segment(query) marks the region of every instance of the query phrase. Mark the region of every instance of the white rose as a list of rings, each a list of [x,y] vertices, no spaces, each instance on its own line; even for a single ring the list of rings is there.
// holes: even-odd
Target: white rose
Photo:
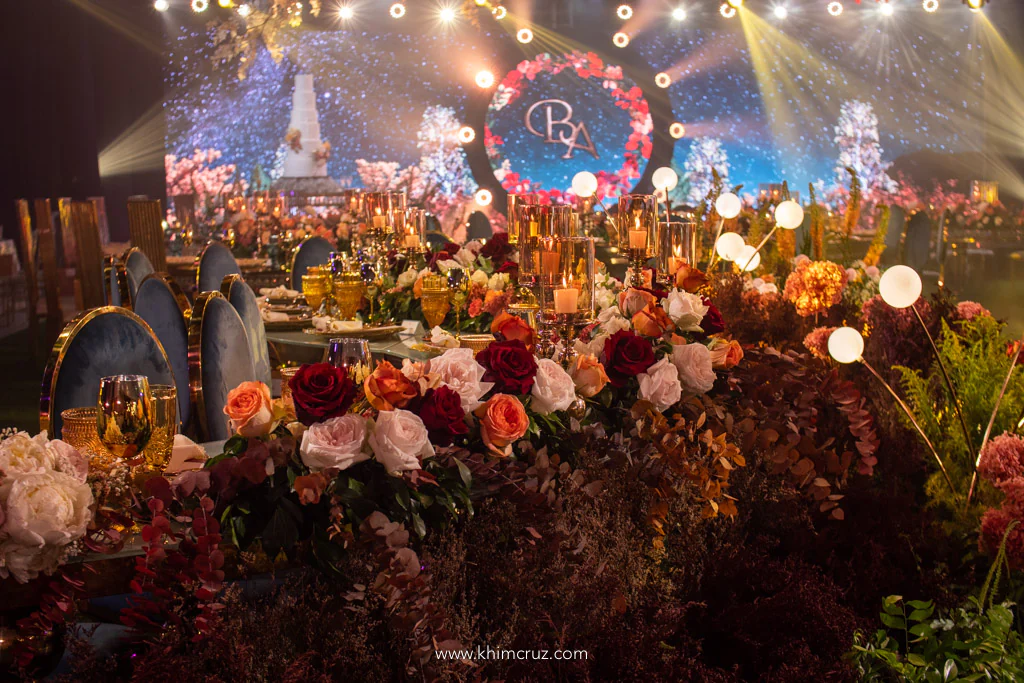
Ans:
[[[55,465],[54,452],[47,448],[48,441],[46,432],[42,432],[34,437],[30,437],[26,432],[20,432],[0,442],[0,470],[9,478],[14,478],[26,474],[53,470]]]
[[[671,361],[678,371],[678,378],[684,390],[692,393],[703,394],[712,388],[716,378],[709,349],[701,343],[675,345],[672,350]]]
[[[478,255],[484,246],[484,242],[478,239],[473,239],[475,240],[468,241],[464,246],[465,249],[471,252],[475,255]]]
[[[92,491],[88,485],[67,474],[50,471],[23,475],[13,482],[7,501],[7,515],[2,531],[14,541],[30,546],[64,546],[82,537],[92,517],[90,507],[93,502]]]
[[[358,415],[351,414],[333,418],[309,427],[301,437],[300,454],[302,462],[313,471],[317,471],[332,468],[344,470],[353,465],[369,458],[364,448],[367,432],[366,419]]]
[[[614,318],[623,318],[622,314],[617,305],[613,305],[606,308],[599,313],[598,318],[599,323],[603,324]]]
[[[489,278],[486,272],[481,269],[476,269],[472,274],[470,278],[472,282],[483,287],[487,287],[489,282]]]
[[[653,404],[657,410],[663,411],[676,404],[682,398],[682,387],[679,380],[679,372],[666,356],[650,367],[647,371],[639,376],[639,396]]]
[[[576,398],[575,385],[571,376],[564,370],[560,364],[550,359],[538,359],[537,364],[537,369],[531,393],[532,397],[531,407],[538,413],[545,414],[568,409]]]
[[[383,411],[379,413],[375,427],[369,438],[370,445],[378,461],[392,474],[407,471],[420,469],[422,459],[434,456],[434,450],[429,441],[427,429],[418,415],[406,410],[397,409],[392,411]]]
[[[460,395],[463,409],[468,414],[481,405],[481,398],[495,385],[481,380],[487,370],[476,361],[472,350],[467,348],[454,348],[446,351],[440,356],[431,360],[429,366],[429,372],[437,375],[441,384],[447,386]]]
[[[397,285],[399,288],[406,289],[413,286],[418,278],[419,274],[415,269],[408,269],[400,274],[397,279]]]
[[[604,288],[597,288],[595,295],[595,303],[600,311],[602,312],[615,305],[616,299],[614,292],[610,289]]]
[[[496,273],[491,276],[487,284],[488,289],[495,291],[504,291],[509,283],[509,277],[507,273]]]
[[[476,260],[476,254],[468,248],[463,247],[454,255],[453,259],[463,266],[468,266]]]
[[[665,311],[681,330],[695,332],[701,331],[700,323],[708,312],[709,308],[699,295],[691,294],[679,289],[672,289],[665,302]]]

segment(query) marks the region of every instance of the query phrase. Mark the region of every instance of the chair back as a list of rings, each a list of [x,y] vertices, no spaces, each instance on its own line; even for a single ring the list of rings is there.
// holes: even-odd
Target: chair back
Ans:
[[[907,223],[904,245],[904,263],[919,272],[927,265],[933,228],[931,220],[925,211],[918,211]]]
[[[153,265],[145,253],[137,247],[131,247],[123,254],[122,261],[126,270],[128,284],[130,293],[134,297],[140,284],[149,275],[156,271]]]
[[[106,289],[107,305],[123,307],[132,310],[133,294],[130,289],[128,275],[123,261],[115,256],[109,255],[104,257],[104,278]]]
[[[54,345],[44,373],[40,403],[40,428],[49,432],[51,438],[60,438],[62,428],[61,413],[68,408],[96,406],[98,398],[99,382],[102,377],[119,374],[137,374],[147,376],[152,384],[171,384],[174,378],[167,356],[150,327],[134,313],[118,307],[109,306],[92,309],[84,312],[67,324]]]
[[[886,249],[883,253],[882,262],[888,264],[901,264],[903,261],[901,252],[903,239],[906,226],[906,215],[903,208],[894,204],[890,209],[890,213],[885,240]]]
[[[171,204],[173,208],[178,225],[182,227],[195,225],[195,196],[191,194],[180,194],[171,196]]]
[[[493,228],[490,221],[484,213],[480,211],[475,211],[469,216],[468,225],[467,239],[471,240],[478,239],[490,239],[493,235]]]
[[[46,341],[48,346],[59,335],[64,324],[64,316],[61,306],[59,276],[56,245],[49,199],[35,199],[36,238],[37,242],[36,254],[43,273],[46,304]],[[98,305],[103,305],[102,274],[102,260],[97,260],[95,275],[100,284]]]
[[[136,199],[131,199],[127,202],[128,212],[130,239],[133,246],[138,248],[148,259],[154,271],[167,272],[166,257],[166,248],[164,240],[162,204],[160,200]]]
[[[87,200],[93,204],[96,210],[99,231],[101,243],[105,245],[110,243],[109,225],[104,196],[87,197]]]
[[[153,273],[142,280],[134,299],[134,312],[148,324],[166,352],[171,366],[177,391],[179,415],[183,433],[187,433],[191,423],[192,414],[189,381],[188,352],[188,321],[191,314],[190,302],[173,277],[165,273]]]
[[[432,250],[436,251],[442,248],[451,241],[448,236],[441,232],[426,232],[426,238],[428,245]]]
[[[244,326],[249,343],[253,364],[257,379],[268,386],[272,385],[269,349],[265,327],[254,292],[239,275],[229,275],[223,280],[221,292],[234,308],[239,315]]]
[[[39,335],[38,308],[38,294],[36,250],[35,240],[32,231],[28,200],[19,199],[14,202],[18,221],[21,250],[21,262],[25,277],[27,301],[26,308],[28,320],[29,330],[33,346],[38,343]]]
[[[291,288],[298,291],[302,291],[302,277],[310,266],[315,266],[327,264],[330,258],[330,254],[335,250],[334,246],[327,240],[321,237],[313,236],[303,240],[293,254],[291,264]]]
[[[77,280],[81,289],[81,302],[84,309],[103,306],[105,301],[103,275],[103,253],[95,205],[88,201],[72,201],[70,205],[70,219],[76,253],[76,262]]]
[[[213,241],[208,244],[201,255],[197,272],[197,292],[219,291],[224,278],[231,274],[241,274],[240,269],[236,260],[228,247],[220,242]]]
[[[257,380],[249,350],[249,343],[241,318],[225,297],[218,291],[207,291],[197,295],[189,322],[189,381],[198,438],[202,441],[215,441],[229,439],[231,435],[227,417],[223,411],[229,391],[243,382]]]

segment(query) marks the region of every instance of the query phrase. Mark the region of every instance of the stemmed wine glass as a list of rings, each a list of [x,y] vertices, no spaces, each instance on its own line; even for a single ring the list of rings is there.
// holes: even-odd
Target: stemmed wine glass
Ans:
[[[455,328],[455,333],[456,339],[460,339],[460,324],[461,312],[466,303],[466,291],[468,284],[468,278],[463,268],[451,268],[447,274],[447,282],[452,298],[452,305],[456,313]]]
[[[99,392],[97,420],[97,427],[100,439],[114,457],[131,465],[138,464],[141,452],[150,440],[153,428],[153,413],[154,407],[148,377],[140,375],[115,375],[101,378]]]
[[[372,357],[368,340],[360,338],[331,338],[329,344],[327,362],[333,366],[345,369],[354,382],[361,384],[365,378],[372,370]]]

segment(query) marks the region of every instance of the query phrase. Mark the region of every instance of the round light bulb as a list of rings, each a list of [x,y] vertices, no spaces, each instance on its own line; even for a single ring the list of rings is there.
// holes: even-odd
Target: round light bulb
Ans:
[[[154,0],[154,9],[159,12],[166,12],[169,8],[169,4],[168,0]]]
[[[441,20],[447,23],[455,21],[456,15],[456,10],[451,7],[445,7],[440,10],[439,16]]]
[[[894,7],[890,2],[886,1],[881,4],[879,8],[880,11],[883,16],[892,16],[894,13]]]
[[[475,138],[475,130],[469,126],[462,126],[459,130],[457,135],[460,142],[467,144],[472,142]]]
[[[827,10],[830,15],[835,17],[841,15],[843,11],[843,7],[842,3],[836,0],[837,1],[830,2],[827,7]]]
[[[801,205],[797,202],[792,200],[787,200],[780,203],[775,210],[775,219],[779,227],[790,230],[794,230],[800,226],[803,221],[804,216],[804,212]]]
[[[735,260],[739,252],[746,246],[743,237],[737,233],[733,232],[727,232],[720,235],[716,243],[716,251],[722,260],[731,262]]]
[[[492,13],[496,20],[500,20],[504,19],[507,15],[507,9],[503,6],[499,5],[499,6],[493,8]]]
[[[655,83],[658,87],[663,88],[667,88],[671,85],[672,81],[671,76],[665,72],[661,72],[655,75]]]
[[[622,32],[618,32],[613,35],[612,41],[614,45],[620,48],[624,48],[628,45],[630,41],[629,37],[626,33]]]
[[[773,13],[776,18],[781,20],[786,18],[788,15],[788,11],[786,7],[782,5],[774,6]]]
[[[406,9],[405,5],[401,2],[395,2],[390,8],[389,12],[391,17],[396,19],[401,18],[406,14]]]
[[[630,19],[633,15],[633,9],[630,5],[624,4],[617,7],[617,15],[620,19],[625,20]]]
[[[354,16],[354,10],[351,6],[343,5],[338,10],[338,16],[343,20],[351,20]]]
[[[494,83],[495,78],[493,73],[488,70],[480,70],[475,77],[475,82],[478,87],[483,88],[490,88]]]
[[[482,206],[487,206],[491,204],[493,200],[493,196],[490,190],[484,188],[477,191],[474,196],[477,205]]]
[[[534,39],[534,35],[531,29],[527,28],[521,28],[517,33],[517,39],[520,43],[525,44],[529,43]]]
[[[884,301],[891,306],[902,309],[910,306],[915,303],[922,293],[922,282],[920,277],[914,269],[903,265],[898,265],[890,268],[885,271],[879,281],[879,291]]]
[[[939,0],[923,0],[923,9],[929,13],[933,13],[938,10],[939,6]]]
[[[742,208],[742,203],[739,197],[735,194],[731,192],[727,192],[719,195],[715,203],[715,207],[717,212],[722,218],[731,219],[739,215]]]
[[[669,167],[660,167],[654,171],[652,178],[653,183],[656,188],[663,190],[670,190],[676,187],[678,183],[678,176],[674,170]]]
[[[686,132],[684,124],[680,122],[673,122],[669,128],[669,135],[675,139],[679,139],[685,136],[685,132]]]
[[[574,176],[572,182],[572,190],[577,196],[582,198],[589,197],[595,194],[598,186],[598,182],[596,176],[592,173],[588,171],[581,171]]]
[[[830,354],[837,362],[846,364],[858,361],[862,356],[864,348],[864,341],[862,335],[856,330],[850,327],[840,327],[833,331],[828,340],[828,349]]]
[[[754,271],[760,265],[761,259],[760,255],[754,246],[745,244],[735,255],[734,261],[740,268],[746,272]]]
[[[685,21],[687,17],[687,13],[685,9],[681,7],[676,7],[672,12],[672,19],[676,21]]]

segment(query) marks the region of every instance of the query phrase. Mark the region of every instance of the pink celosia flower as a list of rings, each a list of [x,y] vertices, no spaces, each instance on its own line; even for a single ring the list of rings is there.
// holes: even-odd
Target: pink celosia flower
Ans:
[[[1017,518],[1004,508],[998,509],[993,508],[986,511],[982,517],[979,538],[979,549],[991,555],[996,553],[1001,543],[1009,524]],[[1006,547],[1007,559],[1011,567],[1016,569],[1024,566],[1024,525],[1018,525],[1008,534]]]
[[[834,327],[818,327],[804,337],[803,344],[814,357],[824,360],[829,358],[829,354],[827,346],[829,337],[835,329]]]
[[[994,484],[998,484],[1014,478],[1024,476],[1024,439],[1012,434],[1005,433],[990,440],[982,452],[978,470],[980,476]]]
[[[960,318],[970,321],[979,316],[991,316],[991,313],[979,303],[971,301],[963,301],[958,303],[957,308],[957,313]]]

